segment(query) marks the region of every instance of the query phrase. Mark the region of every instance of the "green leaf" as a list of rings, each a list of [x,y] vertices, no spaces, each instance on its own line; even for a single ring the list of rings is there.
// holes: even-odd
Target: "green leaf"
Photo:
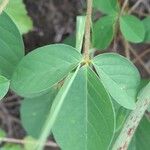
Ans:
[[[104,13],[106,14],[110,14],[119,12],[119,5],[117,0],[94,0],[93,3],[93,7],[97,8],[98,9]]]
[[[43,129],[40,137],[38,141],[40,141],[35,145],[35,149],[38,150],[42,150],[44,146],[44,144],[51,131],[54,124],[57,118],[63,104],[68,92],[71,87],[78,72],[80,67],[80,65],[79,65],[74,73],[70,73],[64,83],[62,87],[58,93],[54,101],[51,109],[44,126],[43,125]]]
[[[121,106],[115,101],[113,99],[113,104],[115,109],[116,117],[116,127],[115,134],[113,140],[111,144],[112,147],[113,145],[120,133],[125,122],[131,111]]]
[[[8,13],[8,14],[16,24],[17,25],[19,29],[22,34],[25,33],[26,33],[33,28],[33,24],[31,19],[27,14],[27,12],[25,6],[23,2],[23,0],[10,0],[8,5],[5,11]]]
[[[69,45],[73,47],[76,47],[76,37],[74,32],[73,34],[64,39],[63,43]]]
[[[150,17],[147,17],[141,21],[143,22],[146,32],[145,36],[144,41],[145,42],[149,43],[150,41]]]
[[[23,150],[21,146],[17,144],[3,144],[3,146],[0,146],[0,150]],[[5,131],[4,131],[0,129],[0,139],[4,139],[3,138],[5,139],[6,135]]]
[[[114,104],[116,115],[116,122],[117,120],[116,125],[116,131],[119,131],[122,127],[126,119],[129,114],[130,111],[126,109],[125,109],[121,106],[116,103],[115,102],[114,100]],[[148,84],[150,80],[148,79],[141,79],[140,86],[139,84],[138,91],[139,91],[143,88]],[[148,111],[150,111],[150,107],[149,106]]]
[[[142,90],[142,88],[144,88],[150,81],[150,79],[141,79],[140,85],[139,86],[138,91]]]
[[[135,103],[137,91],[140,81],[140,76],[138,71],[136,67],[127,59],[117,54],[109,53],[107,54],[102,54],[97,56],[93,59],[93,63],[96,70],[101,79],[101,80],[105,87],[109,92],[110,94],[114,99],[117,102],[122,106],[128,109],[134,109],[135,107]]]
[[[150,146],[150,141],[149,143],[150,137],[150,121],[145,117],[144,117],[141,122],[136,132],[136,136],[135,134],[136,138],[135,144],[136,146],[136,150],[149,150]]]
[[[139,92],[138,99],[146,100],[144,99],[146,99],[150,100],[150,82]]]
[[[2,150],[23,150],[21,146],[16,144],[8,144],[4,145],[1,149]]]
[[[105,150],[109,147],[112,137],[114,133],[115,122],[114,117],[114,112],[110,97],[104,88],[102,84],[94,72],[90,69],[86,67],[82,67],[79,71],[65,98],[65,99],[53,128],[53,133],[56,140],[59,145],[60,145],[61,149],[68,150],[80,150],[78,149],[87,150],[93,150],[100,149]]]
[[[85,28],[85,23],[86,17],[84,16],[77,16],[76,31],[76,36],[75,34],[75,33],[74,33],[66,38],[63,42],[65,44],[69,45],[73,47],[76,47],[77,51],[81,52],[82,47],[83,43]]]
[[[50,45],[39,48],[33,51],[24,57],[19,64],[13,75],[12,81],[11,85],[12,89],[22,96],[28,97],[32,97],[33,95],[42,94],[50,89],[52,86],[60,81],[71,71],[79,64],[82,59],[81,55],[77,50],[70,46],[62,44],[53,44],[55,45]]]
[[[118,107],[118,111],[116,113],[116,131],[119,131],[122,127],[125,122],[125,119],[126,121],[128,114],[129,116],[129,111],[123,107]]]
[[[137,150],[136,145],[136,140],[135,135],[132,139],[132,140],[128,148],[128,150]]]
[[[6,13],[2,13],[0,16],[0,74],[3,75],[9,79],[10,79],[15,68],[18,63],[22,58],[24,54],[24,49],[22,37],[19,32],[15,24],[14,23]]]
[[[2,76],[0,76],[0,100],[6,95],[9,89],[10,81],[4,77]]]
[[[29,135],[35,138],[39,138],[39,134],[40,135],[44,124],[48,114],[49,114],[50,109],[53,101],[56,95],[57,91],[56,89],[52,88],[49,93],[46,94],[38,97],[30,98],[25,98],[22,103],[21,106],[21,118],[23,126]]]
[[[129,146],[128,150],[149,150],[150,144],[149,140],[150,138],[150,121],[145,117],[147,116],[144,116],[140,123],[135,135],[132,140]]]
[[[24,143],[25,141],[24,148],[23,150],[33,150],[35,145],[37,141],[33,138],[29,136],[28,136],[24,138]]]
[[[81,52],[83,41],[84,36],[85,28],[86,17],[84,16],[77,16],[77,23],[76,27],[77,25],[76,38],[76,49],[80,52]]]
[[[108,48],[108,47],[112,41],[114,36],[114,32],[115,28],[114,30],[116,20],[114,16],[104,16],[93,25],[93,30],[92,34],[93,32],[92,38],[93,36],[92,40],[93,40],[92,44],[93,42],[93,47],[101,50]]]
[[[131,15],[123,15],[125,16],[121,16],[120,21],[120,25],[121,31],[126,40],[130,41],[131,42],[138,43],[143,41],[145,36],[145,31],[143,23],[136,17]]]
[[[6,134],[4,130],[0,129],[0,138],[2,138],[6,137]]]

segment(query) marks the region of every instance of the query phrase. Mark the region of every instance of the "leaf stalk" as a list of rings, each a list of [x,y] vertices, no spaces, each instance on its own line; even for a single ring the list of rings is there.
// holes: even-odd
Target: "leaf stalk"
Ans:
[[[93,0],[87,0],[87,9],[86,20],[85,35],[84,50],[84,58],[86,62],[89,62],[90,58],[89,55],[89,51],[91,43],[90,44],[91,38],[91,22],[92,10]]]

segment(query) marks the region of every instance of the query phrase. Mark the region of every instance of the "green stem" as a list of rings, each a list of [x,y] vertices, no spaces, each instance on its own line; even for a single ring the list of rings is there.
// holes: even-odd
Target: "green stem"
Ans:
[[[88,62],[89,60],[89,52],[90,46],[91,42],[90,44],[91,36],[91,22],[92,10],[93,0],[87,0],[87,9],[86,20],[85,35],[84,51],[84,53],[85,61]]]
[[[9,2],[9,0],[3,0],[0,6],[0,14],[1,14],[8,4]]]

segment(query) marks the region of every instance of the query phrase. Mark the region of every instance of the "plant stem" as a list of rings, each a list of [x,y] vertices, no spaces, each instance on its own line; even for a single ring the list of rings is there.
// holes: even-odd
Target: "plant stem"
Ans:
[[[142,59],[137,53],[135,49],[133,49],[133,48],[129,43],[129,49],[139,62],[147,72],[149,74],[150,74],[150,70],[149,67],[146,66]]]
[[[129,45],[128,41],[127,41],[123,38],[122,37],[124,47],[125,49],[125,55],[130,61],[130,52]]]
[[[120,14],[120,17],[124,12],[124,11],[128,3],[128,0],[125,0],[122,7]]]
[[[3,0],[3,1],[0,6],[0,14],[1,14],[8,4],[9,2],[9,0]]]
[[[91,22],[92,10],[93,0],[87,0],[87,9],[86,20],[85,35],[84,51],[85,62],[86,60],[88,63],[89,59],[89,51],[90,47],[91,33]]]
[[[8,143],[19,144],[25,145],[26,144],[34,144],[32,145],[36,144],[37,141],[32,142],[30,139],[30,141],[28,140],[29,141],[19,139],[9,138],[0,138],[0,142],[4,142]],[[58,148],[58,145],[55,143],[51,141],[50,141],[46,143],[45,142],[45,146],[56,148]]]

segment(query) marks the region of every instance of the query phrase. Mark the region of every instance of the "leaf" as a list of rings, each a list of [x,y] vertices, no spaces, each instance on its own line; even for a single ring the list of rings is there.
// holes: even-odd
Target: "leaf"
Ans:
[[[44,126],[43,125],[43,129],[40,137],[38,141],[40,141],[35,145],[35,149],[38,150],[42,150],[44,146],[44,144],[51,131],[54,124],[60,111],[65,99],[70,88],[73,83],[76,76],[79,70],[80,66],[81,65],[79,65],[74,73],[70,73],[64,83],[62,87],[58,93],[54,101],[51,109]]]
[[[52,131],[57,142],[60,146],[62,150],[80,150],[78,149],[87,150],[93,150],[100,149],[105,150],[109,147],[112,137],[114,133],[115,122],[114,117],[114,112],[110,97],[99,80],[95,73],[90,69],[86,67],[82,67],[79,71],[75,79],[68,92],[60,111],[55,124]]]
[[[116,131],[119,131],[122,127],[126,119],[129,114],[130,111],[126,109],[125,109],[121,106],[116,103],[115,102],[114,100],[114,104],[116,115],[116,122],[117,120],[116,127]],[[139,84],[138,91],[139,91],[147,85],[150,80],[148,79],[141,79],[140,86]],[[150,106],[147,110],[149,111],[150,110]]]
[[[104,13],[106,14],[110,14],[119,12],[119,5],[117,0],[94,0],[93,3],[93,7],[97,8],[98,9]]]
[[[116,131],[119,131],[122,127],[126,119],[129,114],[129,111],[123,107],[119,107],[117,112],[116,115],[116,121],[117,119],[116,124]]]
[[[101,80],[105,87],[113,98],[114,98],[114,100],[122,106],[128,109],[134,109],[135,107],[135,103],[137,91],[140,81],[140,76],[138,71],[136,67],[128,60],[120,55],[111,53],[107,53],[109,54],[102,54],[97,56],[92,60],[95,68],[97,72],[101,79]]]
[[[139,94],[137,103],[136,104],[136,109],[131,112],[122,130],[113,147],[112,150],[120,149],[125,148],[123,149],[127,149],[137,128],[146,110],[150,104],[150,82]]]
[[[2,150],[23,150],[21,146],[16,144],[8,144],[4,145],[1,149]]]
[[[108,48],[108,47],[112,41],[114,36],[114,28],[116,23],[115,23],[116,21],[114,20],[116,20],[114,16],[104,16],[93,25],[93,37],[92,35],[93,39],[93,47],[101,50]]]
[[[56,95],[57,91],[56,89],[52,88],[49,93],[46,94],[38,97],[30,98],[25,98],[22,103],[21,106],[21,118],[23,126],[29,135],[35,138],[39,138],[39,134],[40,135],[44,124],[48,114],[49,114],[50,109],[53,101]]]
[[[7,13],[12,19],[16,24],[22,34],[26,33],[33,28],[33,24],[31,18],[27,15],[27,11],[23,2],[23,0],[10,0],[10,1],[5,11],[7,12]]]
[[[145,42],[149,43],[150,41],[150,17],[147,17],[141,21],[143,22],[146,32],[145,36],[144,41]]]
[[[64,39],[63,43],[69,45],[73,47],[76,47],[76,37],[74,32],[73,34],[68,36],[68,37]]]
[[[75,33],[74,33],[66,38],[63,42],[65,44],[69,45],[73,47],[76,47],[77,51],[81,52],[82,47],[83,43],[85,28],[86,17],[84,16],[77,16],[76,31],[76,36],[75,34]]]
[[[119,135],[122,129],[125,122],[131,111],[123,107],[118,104],[113,100],[113,104],[115,109],[116,119],[116,127],[115,134],[113,138],[113,140],[111,144],[111,148]]]
[[[136,146],[136,150],[149,150],[150,146],[150,141],[149,143],[150,137],[150,121],[145,117],[144,117],[141,122],[136,132],[136,136],[135,134],[136,138],[135,144]]]
[[[145,31],[143,23],[136,17],[131,15],[123,15],[125,16],[121,16],[120,21],[120,25],[121,31],[126,40],[130,41],[131,42],[138,43],[143,41],[145,36]]]
[[[137,150],[136,147],[136,142],[135,144],[136,140],[135,135],[132,139],[132,140],[128,148],[128,150]]]
[[[77,16],[77,23],[76,27],[77,25],[76,38],[76,49],[80,52],[81,52],[83,41],[85,29],[85,24],[86,20],[85,22],[86,18],[85,16]]]
[[[141,79],[140,85],[139,86],[138,91],[142,90],[150,81],[150,79]]]
[[[2,76],[0,76],[0,100],[6,95],[9,89],[10,81],[4,77]]]
[[[2,13],[0,16],[0,74],[5,76],[6,78],[10,79],[15,68],[18,63],[22,58],[24,54],[24,49],[22,37],[19,32],[15,24],[14,23],[6,13]]]
[[[23,150],[33,150],[36,143],[36,140],[29,136],[28,136],[24,138],[24,143],[25,141],[24,148]]]
[[[150,145],[149,141],[150,137],[150,121],[145,117],[147,116],[144,116],[140,123],[138,128],[135,134],[135,135],[132,140],[129,146],[129,150],[149,150]]]
[[[38,95],[42,94],[50,89],[52,86],[60,81],[71,71],[79,64],[82,58],[81,54],[78,53],[77,50],[70,46],[62,44],[53,44],[55,45],[50,45],[39,48],[33,51],[24,57],[19,64],[13,75],[11,86],[11,88],[15,91],[20,95],[26,97],[32,97],[38,94]]]
[[[146,100],[144,99],[150,100],[150,82],[139,92],[138,99],[139,99]]]
[[[2,138],[6,137],[6,134],[4,130],[0,129],[0,138]]]

